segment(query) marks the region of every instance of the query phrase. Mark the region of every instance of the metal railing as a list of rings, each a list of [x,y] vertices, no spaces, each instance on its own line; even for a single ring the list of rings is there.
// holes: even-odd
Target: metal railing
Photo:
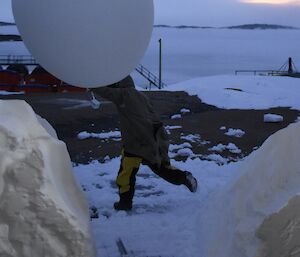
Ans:
[[[137,72],[139,73],[150,82],[150,86],[153,85],[160,89],[166,87],[166,84],[159,80],[159,78],[142,65],[139,65],[136,69]]]
[[[39,65],[35,59],[30,55],[0,55],[0,65],[4,65],[4,66],[16,64],[21,64],[29,66],[37,66]],[[167,85],[166,84],[159,80],[159,78],[142,65],[139,65],[135,70],[146,79],[150,82],[150,88],[152,84],[153,85],[160,89],[165,87]]]
[[[255,75],[264,75],[275,76],[288,74],[288,72],[287,71],[273,70],[237,70],[235,71],[235,75],[236,75],[240,73],[251,73]]]
[[[237,70],[235,71],[235,75],[237,75],[239,73],[252,73],[255,75],[262,75],[275,76],[279,76],[286,75],[291,76],[297,74],[299,74],[295,65],[293,61],[292,57],[289,57],[287,61],[277,70]]]
[[[32,56],[28,55],[0,55],[0,65],[8,65],[17,64],[30,65],[37,66],[38,64],[34,58]]]

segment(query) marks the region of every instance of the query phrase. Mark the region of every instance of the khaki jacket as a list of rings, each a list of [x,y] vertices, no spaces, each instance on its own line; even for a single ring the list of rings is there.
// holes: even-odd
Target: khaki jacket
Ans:
[[[122,141],[125,152],[142,158],[147,164],[154,165],[168,164],[169,162],[168,151],[169,143],[167,134],[161,121],[157,113],[155,113],[152,105],[148,97],[134,88],[134,83],[130,76],[113,86],[98,88],[93,89],[93,92],[108,100],[112,101],[117,107],[120,117]]]

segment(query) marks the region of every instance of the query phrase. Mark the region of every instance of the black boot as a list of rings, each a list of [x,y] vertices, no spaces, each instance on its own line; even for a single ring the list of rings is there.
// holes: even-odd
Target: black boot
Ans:
[[[120,194],[120,198],[119,202],[114,203],[114,209],[118,211],[120,210],[124,211],[128,211],[132,209],[132,199],[133,197],[131,192],[128,192]]]
[[[196,178],[193,177],[192,173],[186,171],[186,173],[185,171],[186,176],[184,184],[191,192],[195,193],[197,190],[198,184]]]
[[[118,211],[130,211],[132,208],[132,203],[128,203],[119,201],[120,202],[115,202],[114,205],[114,209]]]

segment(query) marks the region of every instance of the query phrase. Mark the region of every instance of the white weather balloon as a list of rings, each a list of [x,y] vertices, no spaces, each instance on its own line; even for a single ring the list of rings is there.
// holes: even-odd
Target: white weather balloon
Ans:
[[[26,46],[31,53],[45,69],[62,80],[71,84],[86,87],[98,87],[108,85],[119,81],[131,73],[139,63],[145,52],[151,37],[154,17],[153,0],[12,0],[13,11],[16,23]]]

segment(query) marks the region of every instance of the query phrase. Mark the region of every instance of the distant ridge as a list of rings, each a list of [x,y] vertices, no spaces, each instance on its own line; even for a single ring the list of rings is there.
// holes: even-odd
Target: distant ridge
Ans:
[[[6,26],[17,25],[15,23],[7,22],[0,21],[0,26]]]
[[[172,26],[170,25],[154,25],[155,28],[166,28],[181,29],[206,29],[215,28],[217,27],[205,26],[201,26],[185,25]]]
[[[233,26],[221,27],[203,26],[183,25],[176,26],[166,25],[154,25],[155,28],[163,28],[182,29],[240,29],[249,30],[262,29],[260,30],[277,29],[295,30],[299,30],[299,28],[291,26],[287,26],[272,24],[246,24],[242,25]]]
[[[272,24],[243,24],[245,25],[231,26],[227,27],[223,27],[223,28],[232,29],[248,29],[246,30],[260,29],[264,30],[269,29],[285,29],[298,30],[299,28],[291,26],[287,26]]]
[[[0,34],[0,42],[7,41],[22,41],[22,39],[20,35],[4,35]]]

